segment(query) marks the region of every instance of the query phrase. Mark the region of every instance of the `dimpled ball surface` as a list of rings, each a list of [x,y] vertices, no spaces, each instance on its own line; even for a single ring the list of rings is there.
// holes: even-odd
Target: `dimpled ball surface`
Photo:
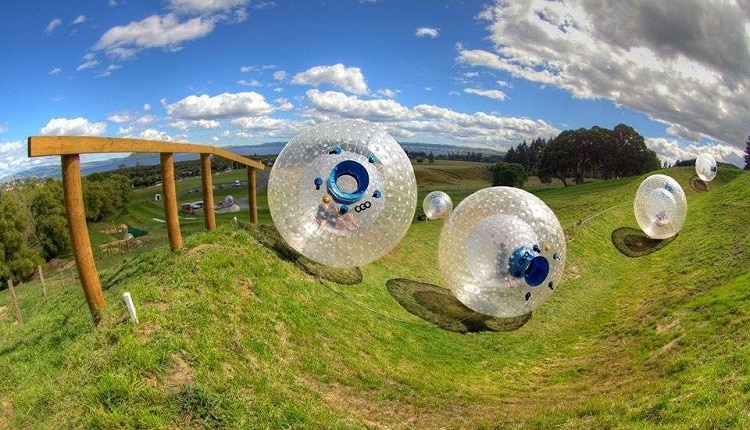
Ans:
[[[713,180],[717,173],[717,163],[715,159],[711,154],[707,153],[702,153],[697,157],[695,165],[696,172],[700,179],[706,182]]]
[[[565,237],[560,223],[551,209],[537,197],[520,189],[508,187],[493,187],[481,190],[464,199],[447,219],[440,236],[439,260],[442,277],[459,301],[476,312],[497,317],[512,317],[526,314],[539,306],[551,295],[562,277],[566,253]],[[535,257],[546,260],[549,264],[549,271],[538,286],[531,286],[524,277],[511,276],[509,261],[516,249],[528,248]]]
[[[647,177],[639,186],[634,201],[634,211],[637,222],[644,233],[654,239],[665,239],[675,236],[681,229],[685,221],[687,213],[687,202],[684,192],[678,183],[672,178],[665,175],[658,174]]]
[[[428,219],[432,220],[447,217],[453,211],[453,203],[451,198],[447,193],[440,191],[435,191],[428,193],[423,201],[423,210]]]
[[[363,121],[346,120],[323,123],[308,129],[289,142],[279,154],[270,174],[268,189],[268,202],[271,215],[276,228],[289,245],[306,257],[321,264],[339,268],[356,267],[370,262],[389,252],[404,236],[413,218],[416,206],[417,186],[410,160],[395,140],[380,127]],[[333,168],[346,160],[356,161],[367,171],[368,181],[367,189],[357,201],[347,204],[348,212],[340,214],[342,204],[331,199],[326,187]],[[343,175],[337,183],[347,193],[358,183],[350,176]],[[315,186],[322,179],[323,185]],[[336,148],[340,149],[339,153],[333,152]]]

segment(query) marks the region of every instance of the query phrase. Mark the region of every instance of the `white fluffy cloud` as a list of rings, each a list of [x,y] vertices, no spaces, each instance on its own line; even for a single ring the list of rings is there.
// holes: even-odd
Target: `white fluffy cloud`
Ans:
[[[287,76],[287,72],[282,70],[280,70],[273,73],[273,79],[279,81],[285,80]]]
[[[356,118],[382,123],[393,136],[408,138],[421,134],[445,140],[504,149],[514,146],[523,140],[529,140],[539,137],[553,137],[561,131],[542,120],[533,120],[525,118],[502,117],[481,112],[470,114],[458,112],[443,107],[424,104],[409,108],[393,100],[361,100],[356,96],[332,91],[322,92],[316,89],[307,90],[307,101],[312,109],[306,112],[307,117],[320,121],[336,118]]]
[[[499,90],[488,90],[473,88],[465,88],[464,91],[465,93],[477,95],[494,99],[499,100],[504,100],[508,97],[505,93]]]
[[[85,22],[86,20],[86,16],[84,15],[80,15],[71,23],[74,25],[81,24]]]
[[[140,21],[134,21],[126,25],[113,27],[104,34],[94,46],[94,50],[100,50],[115,58],[122,60],[130,58],[143,49],[152,48],[163,48],[173,50],[179,49],[182,42],[202,38],[212,32],[215,26],[215,20],[210,17],[198,17],[183,21],[173,12],[164,16],[152,15]]]
[[[750,84],[750,15],[746,1],[738,2],[703,0],[603,0],[522,0],[512,2],[497,0],[480,14],[480,18],[488,22],[493,51],[459,47],[458,60],[467,65],[501,70],[520,78],[562,88],[579,98],[604,98],[642,112],[670,126],[673,134],[693,140],[702,135],[734,145],[741,145],[747,132],[747,120],[750,116],[750,105],[747,101],[747,91]]]
[[[209,14],[217,12],[226,11],[245,6],[249,3],[249,0],[170,0],[170,7],[176,11],[183,13],[188,13]]]
[[[239,93],[223,93],[212,97],[204,94],[199,96],[191,95],[172,104],[165,105],[165,109],[170,117],[177,119],[186,119],[193,120],[231,118],[266,115],[273,112],[274,108],[265,99],[262,95],[255,92],[243,92]]]
[[[104,134],[106,130],[106,122],[90,122],[86,119],[81,117],[71,119],[67,118],[53,118],[40,130],[40,134],[45,135],[71,135],[94,136],[99,136]]]
[[[93,68],[99,64],[98,60],[96,60],[95,55],[96,54],[88,53],[90,54],[86,54],[83,58],[84,62],[77,67],[76,70],[79,71]]]
[[[368,93],[368,88],[362,71],[356,67],[345,67],[343,64],[339,63],[332,66],[316,66],[295,75],[291,81],[294,84],[307,85],[315,87],[327,84],[338,87],[352,94],[362,95]]]
[[[50,34],[57,28],[61,25],[62,25],[62,20],[59,18],[54,18],[54,19],[50,21],[45,30],[45,33],[49,35]]]
[[[415,35],[419,37],[424,37],[435,38],[439,36],[439,30],[440,29],[436,28],[420,27],[422,28],[417,28],[415,32]]]
[[[239,85],[255,87],[259,87],[263,85],[256,79],[251,79],[250,81],[244,80],[246,79],[242,79],[238,81]]]
[[[715,157],[717,161],[733,164],[739,167],[744,167],[744,151],[734,146],[722,144],[706,145],[701,146],[694,144],[690,144],[684,147],[679,145],[679,141],[662,138],[646,138],[646,145],[655,152],[662,161],[666,161],[671,164],[678,160],[685,160],[694,159],[700,154],[705,152],[709,153]]]

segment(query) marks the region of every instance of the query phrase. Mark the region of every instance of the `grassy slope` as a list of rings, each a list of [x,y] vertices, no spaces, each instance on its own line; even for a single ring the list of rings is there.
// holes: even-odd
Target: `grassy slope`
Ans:
[[[19,287],[26,324],[14,325],[9,307],[0,320],[0,427],[53,428],[64,426],[84,428],[192,428],[229,426],[243,428],[480,428],[511,427],[621,428],[750,426],[750,331],[746,323],[750,315],[750,175],[722,170],[708,193],[696,194],[686,186],[690,169],[670,169],[690,198],[688,220],[679,238],[658,252],[636,260],[620,255],[609,240],[612,229],[636,226],[631,205],[640,177],[537,192],[556,212],[570,237],[565,281],[524,327],[514,332],[461,335],[437,328],[405,312],[384,289],[386,280],[397,277],[440,283],[436,259],[441,222],[416,223],[395,251],[363,269],[363,284],[346,286],[315,279],[258,244],[251,232],[224,225],[217,231],[189,236],[184,251],[170,253],[166,244],[131,257],[121,266],[101,271],[109,307],[99,328],[93,328],[79,288],[50,286],[50,296],[43,300],[38,283]],[[119,297],[130,290],[139,308],[140,325],[130,326]],[[0,307],[8,304],[7,292],[1,292]]]

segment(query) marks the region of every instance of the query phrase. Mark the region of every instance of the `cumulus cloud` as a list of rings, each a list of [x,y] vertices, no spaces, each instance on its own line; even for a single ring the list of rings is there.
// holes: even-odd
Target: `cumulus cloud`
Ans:
[[[282,70],[280,70],[275,72],[274,71],[273,76],[274,80],[281,81],[287,78],[287,72]]]
[[[368,93],[368,88],[362,70],[356,67],[345,67],[343,64],[339,63],[332,66],[316,66],[295,75],[291,81],[293,84],[306,85],[316,87],[327,84],[338,87],[352,94],[362,95]]]
[[[473,88],[465,88],[464,91],[465,93],[477,95],[494,99],[499,100],[504,100],[508,97],[505,93],[499,90],[488,90]]]
[[[93,68],[97,66],[100,63],[96,59],[94,54],[88,53],[90,54],[86,54],[83,58],[84,62],[77,67],[75,70],[80,71]]]
[[[664,138],[646,138],[646,144],[650,149],[654,151],[661,160],[673,164],[678,160],[685,160],[694,159],[702,153],[709,153],[715,157],[717,161],[728,163],[741,167],[744,166],[744,151],[734,146],[725,144],[699,145],[692,143],[686,146],[682,145],[678,141]]]
[[[750,20],[745,2],[690,0],[603,0],[537,0],[513,1],[497,0],[478,15],[487,23],[493,50],[458,48],[458,61],[467,65],[504,71],[516,77],[565,89],[577,98],[604,98],[644,113],[670,126],[672,133],[693,139],[700,135],[740,146],[746,133],[750,107],[746,96],[750,78]]]
[[[231,10],[240,7],[246,6],[249,2],[249,0],[170,0],[170,7],[176,11],[182,13],[187,13],[210,14],[217,12]]]
[[[199,96],[191,95],[172,104],[165,105],[165,109],[170,117],[178,119],[188,119],[193,120],[231,118],[250,116],[267,115],[274,110],[261,94],[254,92],[242,92],[240,93],[223,93],[212,97],[204,94]]]
[[[262,85],[258,80],[254,79],[253,79],[249,81],[242,79],[238,81],[239,85],[255,87],[259,87]]]
[[[45,30],[45,33],[49,35],[50,34],[57,28],[62,25],[62,20],[59,18],[54,18],[47,26]]]
[[[121,65],[111,64],[103,71],[96,76],[99,77],[103,77],[110,76],[113,71],[123,68],[122,67]]]
[[[122,60],[129,59],[143,49],[156,48],[163,48],[171,50],[179,50],[181,42],[202,38],[212,32],[215,27],[215,20],[210,17],[198,17],[183,21],[173,12],[164,16],[152,15],[140,21],[133,21],[126,25],[113,27],[104,34],[94,46],[94,50],[106,52],[110,56]]]
[[[426,37],[433,38],[433,39],[439,36],[439,28],[434,28],[422,27],[416,29],[415,34],[418,37]]]
[[[320,121],[336,118],[357,118],[382,123],[393,135],[401,137],[412,137],[419,134],[462,143],[503,149],[515,146],[521,141],[543,137],[547,138],[556,136],[561,131],[544,121],[525,118],[504,117],[480,112],[471,114],[454,111],[443,107],[423,104],[409,108],[393,100],[361,100],[357,96],[331,91],[323,92],[316,89],[306,91],[307,101],[312,109],[304,113],[310,118]]]
[[[141,132],[134,137],[141,139],[149,140],[162,141],[173,141],[178,140],[164,132],[154,129],[146,129]]]
[[[401,91],[397,90],[394,90],[386,88],[384,88],[377,91],[377,93],[381,95],[391,99],[396,98],[398,94]]]
[[[208,130],[220,128],[221,124],[218,120],[210,120],[200,119],[198,120],[177,120],[169,123],[170,127],[177,129],[183,132],[192,129],[199,129]]]
[[[152,108],[150,104],[149,103],[145,103],[143,107],[143,110],[147,112],[151,110]]]
[[[86,119],[81,117],[71,119],[67,118],[53,118],[40,130],[40,134],[45,135],[71,135],[94,136],[99,136],[104,134],[106,130],[106,122],[90,122]]]
[[[72,23],[72,25],[75,25],[84,23],[86,20],[86,16],[84,15],[79,15]]]

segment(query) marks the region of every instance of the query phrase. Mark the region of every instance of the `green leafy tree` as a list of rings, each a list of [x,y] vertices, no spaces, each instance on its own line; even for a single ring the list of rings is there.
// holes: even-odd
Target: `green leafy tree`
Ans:
[[[525,182],[528,178],[528,175],[523,165],[519,163],[512,163],[500,162],[491,167],[492,179],[492,186],[510,186],[519,188],[522,187]]]
[[[30,217],[27,210],[23,205],[15,193],[0,193],[0,237],[2,262],[0,260],[0,277],[4,283],[10,278],[20,280],[30,275],[42,261],[40,254],[29,245],[32,232],[29,222]]]
[[[70,249],[71,244],[67,222],[61,181],[50,179],[37,188],[31,200],[31,211],[35,220],[34,231],[35,241],[41,249],[42,255],[47,261]]]

